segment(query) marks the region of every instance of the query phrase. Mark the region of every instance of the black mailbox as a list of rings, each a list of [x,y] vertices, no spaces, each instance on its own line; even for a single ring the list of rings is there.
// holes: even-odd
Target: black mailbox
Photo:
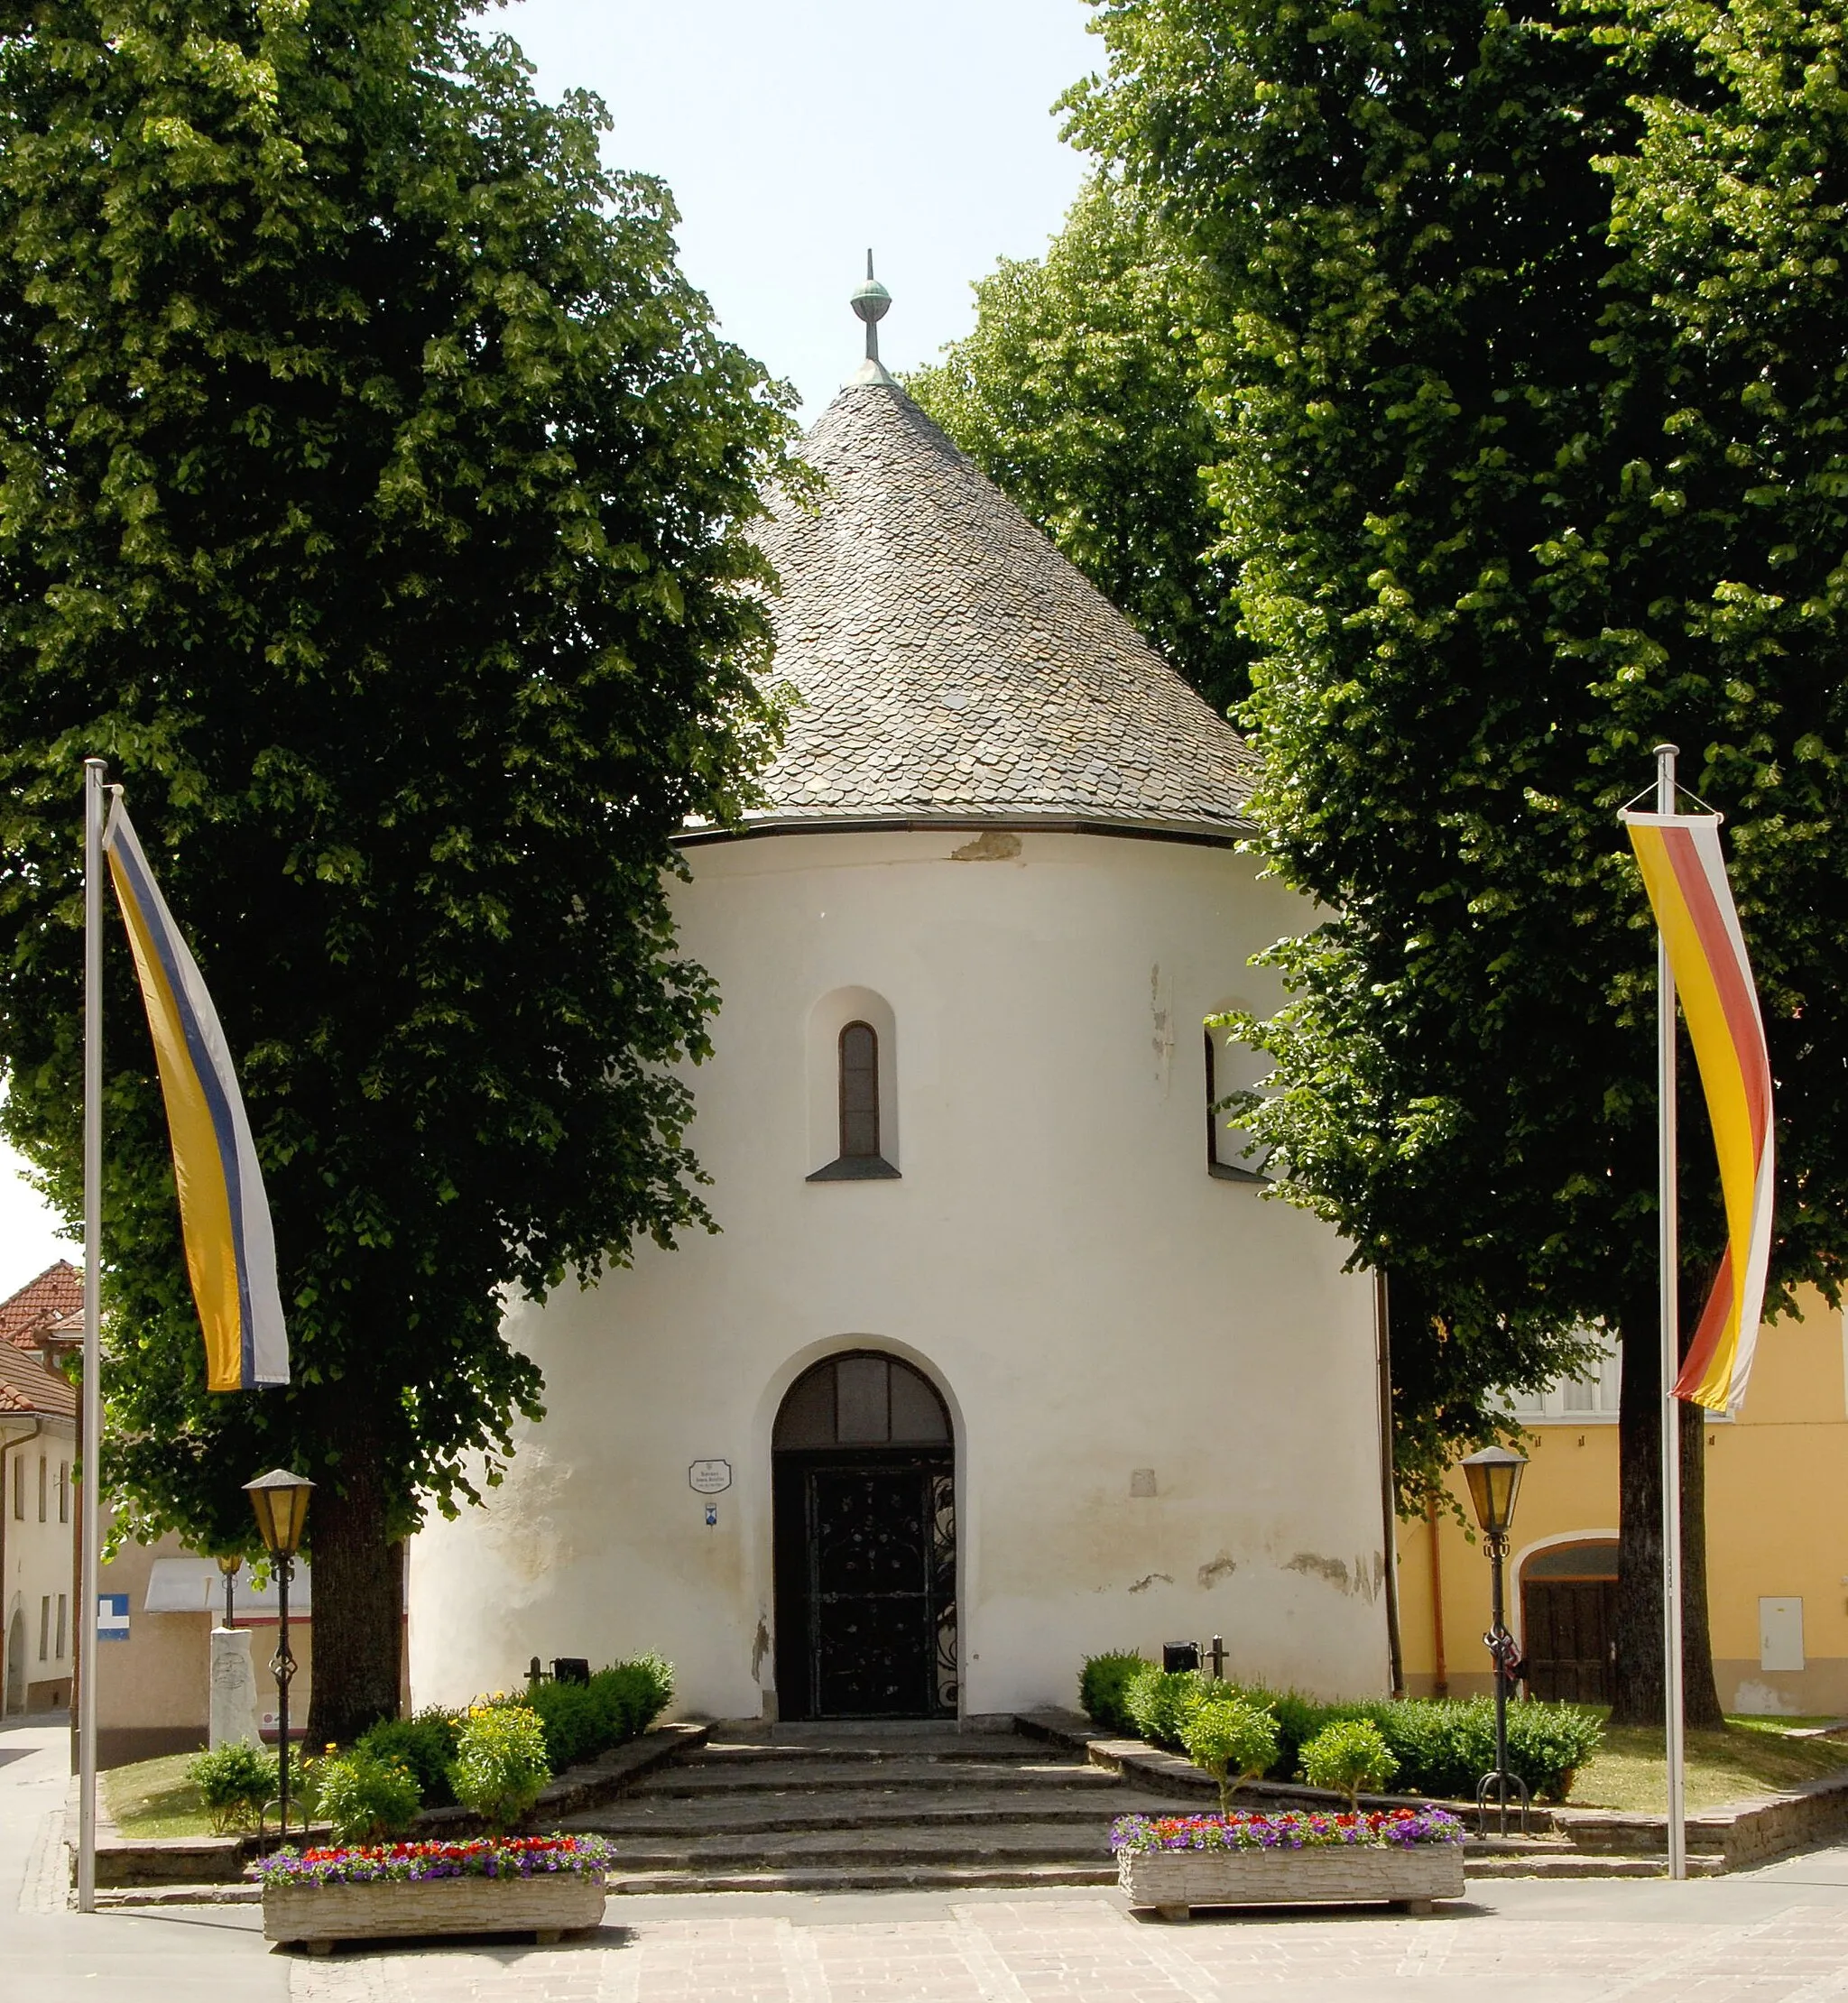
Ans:
[[[1197,1671],[1200,1666],[1200,1649],[1197,1642],[1165,1644],[1162,1650],[1163,1668],[1169,1673],[1187,1671]]]
[[[554,1658],[552,1666],[553,1681],[559,1684],[587,1685],[590,1679],[590,1669],[587,1658]]]

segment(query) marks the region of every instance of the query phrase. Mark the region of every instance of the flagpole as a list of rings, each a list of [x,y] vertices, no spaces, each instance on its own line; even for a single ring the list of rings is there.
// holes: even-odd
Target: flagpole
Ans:
[[[1662,1514],[1665,1734],[1668,1877],[1678,1881],[1686,1878],[1684,1768],[1683,1623],[1681,1581],[1681,1484],[1679,1407],[1673,1389],[1679,1370],[1677,1129],[1675,983],[1665,934],[1658,928],[1659,1028],[1659,1124]],[[1676,745],[1657,745],[1657,813],[1667,817],[1676,813]]]
[[[78,1904],[80,1913],[95,1912],[97,1747],[97,1654],[99,1524],[100,1360],[99,1311],[102,1098],[102,844],[105,761],[88,758],[84,767],[85,900],[83,1161],[84,1248],[79,1591],[77,1631],[80,1638],[79,1732],[79,1817],[78,1860]]]

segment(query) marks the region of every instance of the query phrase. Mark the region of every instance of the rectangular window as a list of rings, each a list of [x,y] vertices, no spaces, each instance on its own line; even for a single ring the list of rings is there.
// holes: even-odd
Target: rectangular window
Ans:
[[[50,1595],[43,1595],[42,1601],[39,1636],[38,1659],[43,1663],[49,1659],[49,1650],[51,1601]]]
[[[55,1658],[62,1662],[66,1653],[68,1606],[68,1595],[61,1592],[57,1597],[55,1640]]]
[[[47,1520],[48,1481],[48,1460],[46,1455],[41,1454],[38,1460],[37,1518],[42,1524]]]
[[[60,1462],[59,1472],[59,1520],[60,1524],[67,1524],[70,1521],[69,1509],[70,1499],[69,1462]]]

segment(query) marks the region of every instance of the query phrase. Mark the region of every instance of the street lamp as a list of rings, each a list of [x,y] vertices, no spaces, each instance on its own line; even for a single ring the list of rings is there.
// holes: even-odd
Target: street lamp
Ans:
[[[234,1626],[233,1579],[243,1565],[240,1555],[220,1555],[216,1562],[223,1578],[225,1601],[224,1625],[227,1630]]]
[[[290,1647],[288,1592],[294,1556],[300,1545],[312,1481],[278,1469],[245,1485],[265,1549],[277,1560],[279,1642],[271,1667],[278,1690],[279,1805],[281,1831],[286,1841],[289,1827],[289,1684],[296,1668]]]
[[[1492,1657],[1495,1701],[1495,1768],[1478,1782],[1479,1835],[1486,1832],[1487,1810],[1492,1795],[1500,1811],[1500,1832],[1505,1837],[1511,1794],[1519,1799],[1523,1835],[1527,1832],[1529,1791],[1525,1783],[1508,1770],[1506,1712],[1508,1687],[1518,1673],[1519,1651],[1505,1624],[1503,1568],[1509,1547],[1509,1537],[1525,1458],[1498,1445],[1465,1458],[1461,1463],[1492,1566],[1492,1626],[1484,1639]]]

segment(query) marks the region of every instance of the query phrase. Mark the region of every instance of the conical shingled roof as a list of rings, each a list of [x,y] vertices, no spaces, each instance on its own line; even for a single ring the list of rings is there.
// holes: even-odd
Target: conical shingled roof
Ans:
[[[1257,761],[1234,729],[1200,700],[1091,584],[889,379],[855,381],[838,393],[808,436],[803,453],[829,483],[817,512],[785,504],[760,533],[783,586],[772,609],[777,635],[776,671],[804,697],[764,783],[772,806],[748,817],[759,828],[923,821],[1105,825],[1212,838],[1239,832]]]

